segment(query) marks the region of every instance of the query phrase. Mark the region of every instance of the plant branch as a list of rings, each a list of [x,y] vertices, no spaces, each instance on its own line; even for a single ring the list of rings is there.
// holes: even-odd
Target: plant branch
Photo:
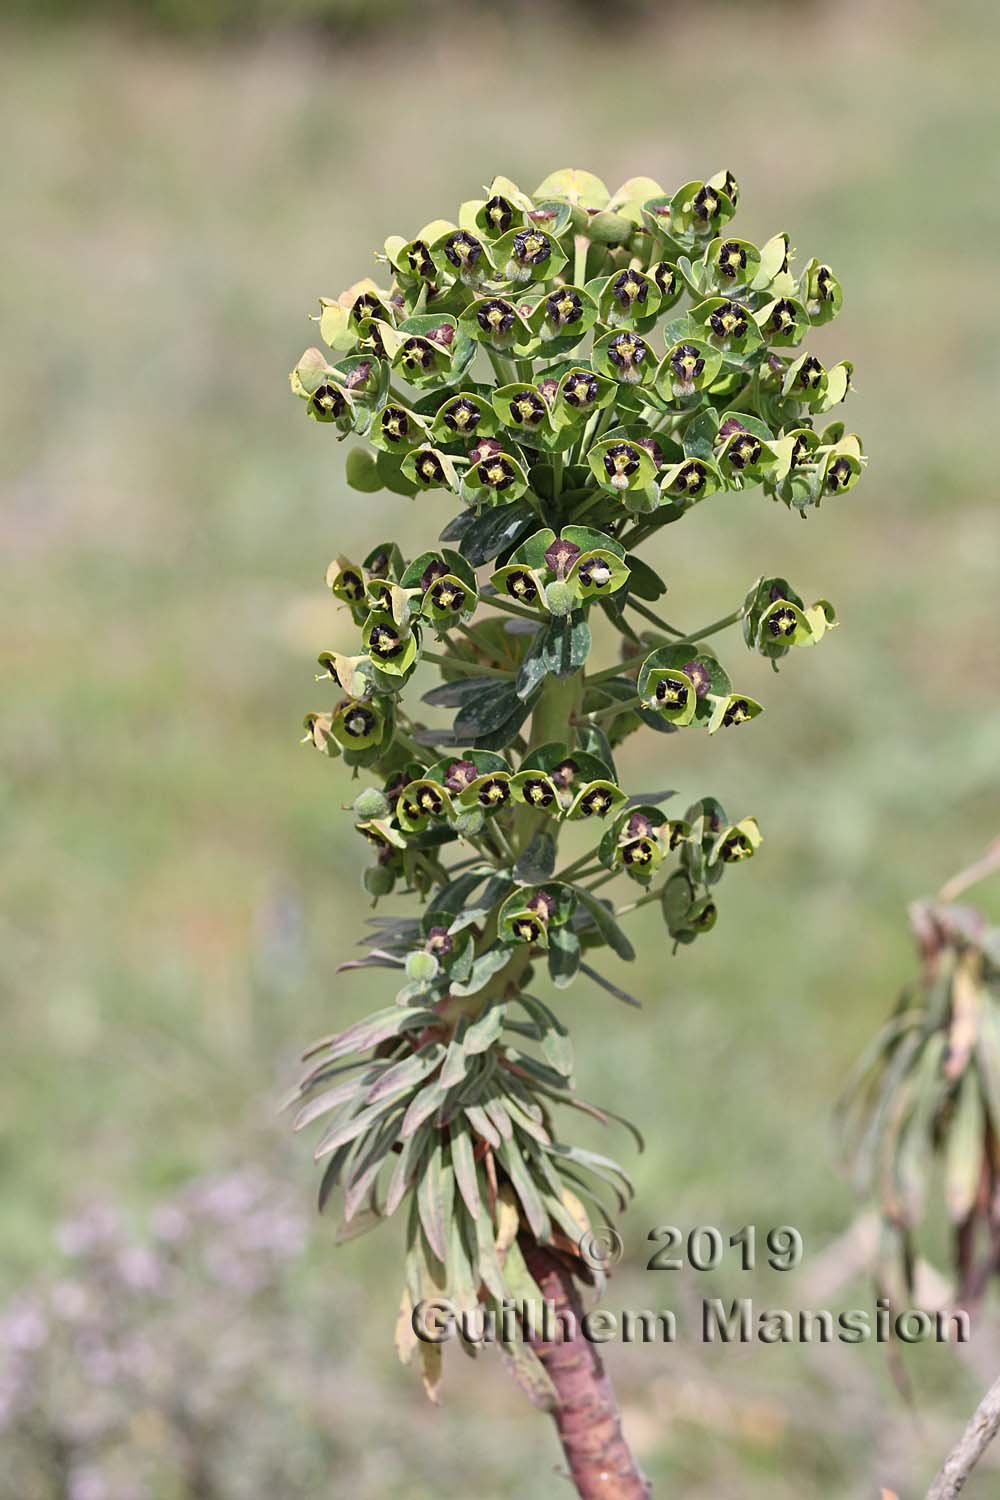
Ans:
[[[552,1414],[579,1500],[649,1500],[651,1491],[626,1441],[614,1392],[595,1345],[584,1338],[580,1326],[584,1313],[581,1299],[565,1260],[552,1251],[535,1244],[525,1247],[526,1263],[546,1302],[553,1304],[553,1323],[560,1336],[550,1344],[533,1333],[530,1340],[556,1391],[558,1401]]]
[[[592,724],[610,718],[612,718],[623,712],[632,711],[642,705],[642,698],[637,695],[628,699],[617,701],[605,708],[588,715],[586,721]]]
[[[513,680],[516,674],[511,670],[487,665],[475,662],[469,662],[458,656],[448,657],[424,650],[421,655],[422,660],[454,670],[463,675],[472,676],[484,675]]]
[[[742,607],[732,613],[690,633],[686,638],[694,641],[701,640],[721,631],[736,623],[743,617],[744,611]]]
[[[1000,836],[988,848],[981,858],[946,882],[939,891],[937,899],[945,904],[954,901],[969,888],[1000,870]]]
[[[636,667],[641,665],[650,652],[645,652],[629,658],[616,665],[604,669],[585,678],[585,686],[590,687],[617,676],[624,675]]]
[[[1000,1428],[1000,1378],[998,1378],[983,1398],[957,1444],[947,1458],[942,1468],[928,1491],[926,1500],[955,1500],[962,1490],[971,1473]]]
[[[482,594],[480,598],[480,602],[502,611],[531,621],[536,624],[541,625],[543,621],[538,614],[513,602],[503,598],[497,594]]]
[[[641,602],[629,597],[626,601],[626,606],[642,616],[668,633],[682,639],[688,639],[684,632],[671,625]]]

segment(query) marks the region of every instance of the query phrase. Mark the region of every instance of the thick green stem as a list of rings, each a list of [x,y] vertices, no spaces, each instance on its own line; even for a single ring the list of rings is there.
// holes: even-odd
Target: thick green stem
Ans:
[[[582,702],[583,680],[581,671],[565,678],[547,676],[543,684],[540,696],[533,712],[528,747],[529,751],[549,742],[558,741],[566,744],[568,749],[572,749],[573,726]],[[518,809],[515,818],[515,841],[519,849],[526,848],[537,830],[546,819],[545,812],[524,806]]]

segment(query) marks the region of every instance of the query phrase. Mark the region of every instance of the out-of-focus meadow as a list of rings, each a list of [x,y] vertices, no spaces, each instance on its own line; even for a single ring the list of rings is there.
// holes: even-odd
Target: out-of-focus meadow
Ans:
[[[4,275],[0,279],[0,531],[5,549],[0,970],[7,1079],[0,1105],[4,1295],[58,1259],[55,1224],[91,1200],[113,1200],[138,1223],[192,1175],[260,1164],[306,1206],[316,1186],[307,1148],[274,1113],[302,1045],[364,1012],[382,993],[377,977],[334,977],[367,912],[343,769],[295,745],[302,713],[326,700],[311,678],[316,652],[352,639],[321,583],[326,561],[390,535],[417,551],[446,519],[442,501],[356,496],[342,481],[344,449],[290,397],[284,375],[314,334],[305,314],[368,270],[385,236],[451,212],[496,171],[532,186],[551,167],[585,165],[613,185],[640,171],[670,186],[729,165],[744,187],[738,232],[758,242],[787,227],[802,259],[819,252],[845,283],[845,312],[815,339],[817,353],[857,364],[849,414],[872,458],[860,488],[803,522],[753,493],[706,502],[659,544],[678,619],[691,625],[729,611],[760,572],[836,601],[843,628],[774,677],[734,639],[741,686],[767,699],[767,715],[738,736],[645,737],[627,761],[632,781],[716,794],[737,814],[754,811],[767,834],[762,857],[728,880],[716,933],[673,959],[654,908],[636,919],[638,1014],[582,983],[559,999],[574,1027],[582,1091],[627,1107],[650,1141],[608,1306],[675,1306],[683,1333],[675,1348],[609,1348],[630,1431],[659,1494],[779,1499],[919,1493],[983,1380],[950,1349],[924,1349],[905,1361],[923,1423],[906,1414],[878,1349],[701,1349],[689,1299],[707,1292],[809,1306],[810,1266],[853,1217],[851,1186],[837,1173],[830,1113],[848,1066],[887,1008],[910,963],[904,907],[977,853],[999,823],[997,388],[1000,321],[994,291],[1000,16],[992,6],[853,2],[809,7],[702,6],[577,27],[570,14],[437,13],[432,30],[380,31],[354,46],[300,34],[202,44],[82,23],[7,31],[0,53]],[[392,1355],[399,1230],[334,1250],[332,1222],[314,1222],[308,1252],[285,1271],[290,1336],[263,1343],[240,1420],[276,1435],[256,1490],[239,1477],[238,1445],[210,1478],[129,1479],[137,1496],[337,1495],[538,1500],[563,1492],[554,1438],[488,1355],[473,1367],[454,1354],[444,1409],[434,1413]],[[646,1230],[661,1224],[796,1224],[807,1240],[805,1267],[783,1278],[648,1275]],[[4,1500],[115,1498],[88,1449],[89,1489],[3,1488]],[[825,1305],[871,1305],[864,1277],[854,1276]],[[132,1421],[129,1443],[157,1446],[159,1427]],[[971,1500],[994,1493],[996,1469],[968,1485]]]

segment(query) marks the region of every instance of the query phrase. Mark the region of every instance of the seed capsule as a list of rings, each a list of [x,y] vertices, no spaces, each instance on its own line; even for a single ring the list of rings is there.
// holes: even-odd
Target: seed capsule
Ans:
[[[629,818],[625,832],[627,838],[632,839],[651,836],[653,832],[653,826],[648,816],[640,812],[635,812]]]

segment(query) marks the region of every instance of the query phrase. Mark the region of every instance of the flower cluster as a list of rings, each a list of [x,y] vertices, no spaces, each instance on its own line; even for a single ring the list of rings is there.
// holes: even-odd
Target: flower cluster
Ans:
[[[417,894],[425,916],[377,918],[369,954],[351,966],[395,968],[402,983],[388,1009],[322,1045],[300,1090],[300,1124],[326,1117],[324,1197],[342,1183],[348,1220],[365,1210],[375,1222],[409,1199],[405,1309],[431,1286],[447,1286],[461,1301],[496,1300],[527,1285],[518,1236],[574,1251],[591,1215],[612,1213],[628,1182],[618,1169],[560,1140],[552,1106],[574,1104],[566,1026],[532,990],[543,966],[557,989],[583,974],[620,999],[632,998],[590,964],[595,949],[634,956],[619,920],[634,907],[657,902],[672,946],[693,942],[716,925],[718,884],[728,867],[754,856],[762,838],[753,818],[731,819],[710,796],[669,817],[667,791],[630,797],[615,766],[618,746],[634,731],[728,730],[756,719],[763,706],[731,678],[709,640],[739,622],[748,648],[776,664],[795,647],[814,646],[837,622],[827,600],[808,605],[785,578],[759,578],[732,613],[690,630],[663,618],[664,581],[637,549],[703,500],[756,487],[803,515],[855,487],[865,463],[860,440],[831,415],[850,390],[851,363],[822,364],[810,336],[841,310],[842,287],[828,265],[812,259],[797,275],[786,234],[758,246],[732,233],[739,186],[728,171],[668,193],[649,178],[633,178],[612,194],[592,173],[564,169],[529,194],[500,176],[456,215],[384,244],[381,275],[320,304],[321,349],[307,349],[290,379],[311,420],[365,441],[348,452],[347,481],[363,493],[385,491],[453,509],[436,515],[437,547],[409,561],[388,541],[359,562],[339,556],[326,581],[358,630],[356,654],[321,653],[321,679],[333,685],[331,705],[306,717],[306,740],[375,779],[354,801],[355,827],[375,852],[364,881],[375,901],[393,892]],[[403,691],[422,663],[443,676],[423,702],[455,712],[447,728],[427,727]],[[618,661],[592,668],[593,621],[619,636]],[[641,890],[624,909],[596,892],[622,875]],[[587,847],[559,863],[562,833]],[[425,1379],[435,1387],[434,1352],[422,1347]]]

